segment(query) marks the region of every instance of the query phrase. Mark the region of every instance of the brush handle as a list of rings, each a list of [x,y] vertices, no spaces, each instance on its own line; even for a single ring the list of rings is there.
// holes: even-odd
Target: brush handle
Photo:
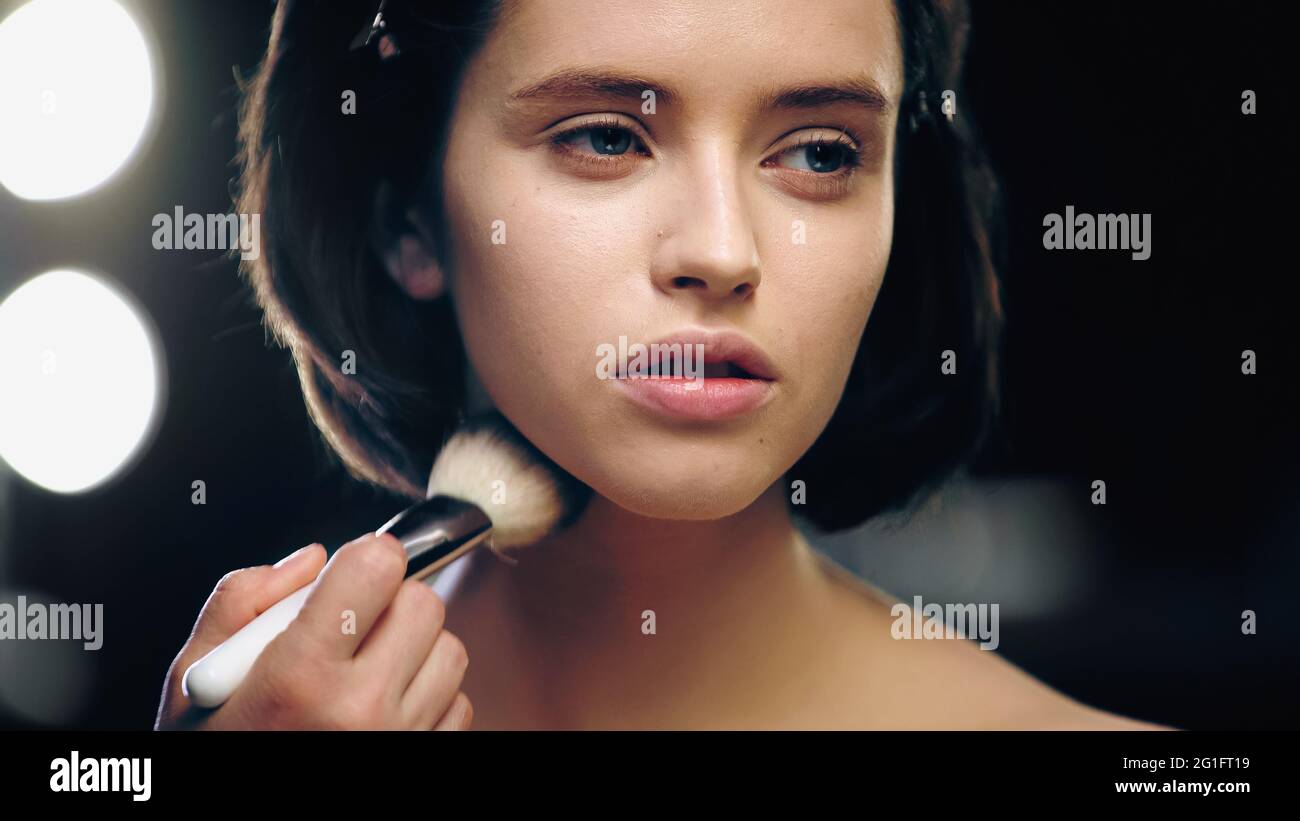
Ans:
[[[319,581],[319,577],[266,610],[193,665],[188,668],[182,682],[183,693],[196,705],[206,708],[214,708],[224,703],[244,679],[264,648],[292,622]]]
[[[401,512],[377,531],[377,535],[390,533],[401,541],[407,553],[406,578],[422,579],[445,566],[487,540],[491,532],[491,522],[476,505],[446,496],[434,496]],[[224,703],[242,682],[265,647],[290,625],[319,581],[319,577],[270,607],[188,668],[182,680],[182,690],[192,703],[202,708],[215,708]]]

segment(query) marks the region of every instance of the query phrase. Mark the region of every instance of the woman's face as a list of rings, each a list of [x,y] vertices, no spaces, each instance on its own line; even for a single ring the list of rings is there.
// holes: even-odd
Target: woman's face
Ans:
[[[639,0],[550,0],[510,4],[464,76],[444,158],[453,297],[471,363],[496,406],[543,452],[603,496],[629,510],[658,518],[716,518],[740,511],[787,471],[823,430],[838,403],[889,257],[893,216],[893,137],[902,82],[902,60],[893,9],[887,0],[826,0],[820,3]],[[767,380],[738,377],[654,383],[602,378],[598,364],[621,343],[648,345],[685,331],[736,331],[767,355]],[[705,360],[735,355],[716,343],[705,347]]]

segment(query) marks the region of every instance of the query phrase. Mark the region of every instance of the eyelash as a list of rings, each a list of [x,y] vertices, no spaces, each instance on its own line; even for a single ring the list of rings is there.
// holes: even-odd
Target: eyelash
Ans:
[[[858,142],[847,129],[843,129],[833,138],[811,135],[803,137],[796,143],[783,149],[761,164],[769,168],[775,159],[818,145],[835,146],[843,149],[843,158],[840,168],[830,172],[805,171],[800,169],[784,169],[798,175],[803,182],[795,186],[803,190],[809,185],[815,190],[808,192],[819,198],[827,198],[843,194],[847,190],[850,178],[865,161],[864,150],[858,147]],[[628,154],[601,154],[582,150],[571,144],[574,137],[603,129],[629,133],[633,148],[648,155],[643,140],[623,121],[609,116],[576,125],[552,136],[550,142],[555,151],[595,172],[606,173],[625,163]]]

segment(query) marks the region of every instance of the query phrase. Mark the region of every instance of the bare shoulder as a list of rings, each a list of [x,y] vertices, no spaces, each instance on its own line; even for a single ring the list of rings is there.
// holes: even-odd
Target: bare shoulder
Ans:
[[[1081,730],[1158,730],[1175,729],[1095,709],[1061,693],[1001,656],[996,650],[983,649],[974,641],[963,639],[899,640],[890,634],[892,597],[832,564],[830,568],[843,595],[839,602],[853,627],[845,631],[846,641],[856,649],[840,656],[840,682],[872,682],[872,687],[848,686],[836,693],[841,715],[853,727],[908,729]],[[882,668],[891,671],[885,678],[880,675]]]
[[[1143,721],[1089,707],[1072,701],[1068,706],[1055,715],[1044,716],[1041,725],[1037,727],[1027,727],[1022,729],[1050,729],[1092,731],[1172,731],[1178,728]]]
[[[1129,731],[1174,729],[1109,712],[1087,705],[1053,688],[996,653],[980,651],[972,642],[959,642],[955,649],[966,649],[965,659],[952,659],[955,669],[972,678],[980,688],[973,699],[987,711],[987,719],[979,725],[982,729],[1010,730]],[[985,670],[975,671],[976,666],[983,666]]]

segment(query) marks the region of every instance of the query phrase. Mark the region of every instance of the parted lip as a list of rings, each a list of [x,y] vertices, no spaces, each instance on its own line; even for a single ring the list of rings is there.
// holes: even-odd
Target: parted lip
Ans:
[[[714,329],[693,327],[681,329],[656,340],[654,344],[663,345],[679,344],[686,345],[703,344],[703,363],[731,363],[753,377],[767,381],[776,381],[779,377],[779,372],[771,358],[760,346],[738,331],[730,329]]]

